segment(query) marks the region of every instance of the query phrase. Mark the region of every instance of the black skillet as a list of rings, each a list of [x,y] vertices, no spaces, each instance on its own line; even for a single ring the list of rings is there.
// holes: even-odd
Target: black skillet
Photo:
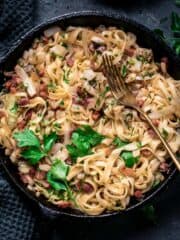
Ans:
[[[0,61],[0,78],[3,79],[3,71],[12,70],[17,61],[22,55],[25,50],[31,47],[33,39],[41,35],[45,29],[54,25],[58,25],[63,28],[71,25],[78,26],[85,26],[96,27],[100,25],[111,26],[115,26],[129,32],[133,32],[137,37],[137,41],[141,46],[153,49],[155,60],[160,61],[161,57],[167,56],[169,60],[169,68],[168,70],[171,75],[177,79],[180,79],[180,60],[168,46],[155,35],[152,31],[132,20],[107,12],[98,12],[86,11],[84,12],[76,12],[51,19],[41,25],[34,28],[30,31],[18,41],[4,58]],[[44,216],[45,216],[49,219],[53,219],[66,218],[72,221],[73,219],[82,221],[83,220],[96,220],[109,219],[116,216],[120,217],[121,212],[106,212],[98,216],[89,216],[75,210],[69,209],[61,209],[49,203],[43,198],[38,198],[24,186],[19,177],[17,169],[5,155],[2,149],[0,151],[0,159],[4,168],[9,176],[20,190],[40,208]],[[129,207],[124,212],[125,215],[133,210],[138,208],[159,195],[160,190],[171,184],[173,178],[177,172],[173,163],[171,166],[170,171],[165,180],[161,185],[146,194],[144,199],[140,202],[132,200]]]

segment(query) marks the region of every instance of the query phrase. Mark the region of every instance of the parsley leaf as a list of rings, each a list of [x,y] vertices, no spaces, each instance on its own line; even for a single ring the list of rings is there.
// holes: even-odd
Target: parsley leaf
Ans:
[[[14,114],[17,113],[19,105],[18,107],[18,105],[16,101],[10,110],[10,112]]]
[[[66,147],[69,153],[73,160],[76,160],[78,156],[79,157],[80,157],[91,154],[91,148],[101,143],[101,142],[104,138],[105,137],[101,135],[92,129],[90,126],[86,125],[79,128],[78,128],[73,132],[72,137],[72,143],[71,145],[67,145]]]
[[[127,75],[127,69],[126,65],[123,65],[121,69],[121,76],[124,77]]]
[[[175,3],[177,7],[180,7],[180,0],[175,0]]]
[[[63,80],[65,83],[69,84],[69,81],[71,80],[68,79],[70,71],[70,68],[68,71],[64,71]]]
[[[115,139],[114,137],[113,144],[120,148],[121,147],[122,147],[128,144],[128,142],[124,141],[123,141],[118,137],[116,137]]]
[[[179,39],[177,38],[178,39],[173,39],[172,44],[173,48],[176,52],[177,55],[180,55],[180,37]]]
[[[25,129],[25,130],[21,132],[17,132],[13,134],[14,139],[17,140],[19,148],[20,147],[28,147],[32,146],[36,147],[40,147],[40,143],[38,139],[35,135],[33,131],[28,129]]]
[[[45,152],[49,152],[53,145],[57,139],[57,134],[54,132],[52,132],[52,133],[48,135],[44,135],[43,141],[44,143],[44,148]]]
[[[180,33],[180,17],[177,13],[173,12],[172,11],[171,18],[171,30],[175,33]]]
[[[106,86],[104,91],[100,94],[101,97],[105,97],[106,93],[110,90],[109,86]]]
[[[134,164],[138,162],[139,158],[138,157],[134,157],[132,152],[130,151],[123,151],[120,155],[123,159],[125,162],[126,167],[130,167],[129,168],[133,167]]]
[[[146,218],[146,219],[155,224],[157,221],[157,217],[155,213],[155,209],[153,205],[146,205],[148,206],[144,206],[142,209],[143,214]]]
[[[26,150],[24,150],[21,152],[21,156],[29,161],[30,164],[34,165],[38,163],[46,154],[39,149],[40,148],[34,147],[32,147]]]
[[[48,171],[47,176],[47,180],[51,187],[57,191],[67,191],[69,198],[73,200],[74,202],[74,198],[71,190],[69,186],[66,178],[68,174],[69,170],[69,166],[62,161],[57,159],[53,164],[50,170]]]
[[[165,140],[167,140],[168,136],[168,131],[167,133],[166,129],[163,128],[162,131],[162,135]]]
[[[25,131],[14,133],[13,137],[15,138],[18,143],[18,146],[21,147],[28,147],[21,152],[21,156],[28,160],[30,164],[32,164],[33,165],[38,163],[43,157],[47,156],[47,154],[51,149],[53,145],[57,139],[57,135],[54,132],[48,135],[45,135],[43,139],[43,146],[41,147],[40,141],[34,133],[34,132],[28,129],[23,130]]]

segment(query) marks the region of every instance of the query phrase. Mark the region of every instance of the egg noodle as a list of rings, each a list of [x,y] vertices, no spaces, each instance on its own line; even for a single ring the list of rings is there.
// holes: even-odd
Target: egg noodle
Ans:
[[[0,96],[0,144],[5,148],[5,152],[17,166],[20,177],[29,190],[34,192],[38,198],[41,194],[50,202],[62,208],[68,207],[77,209],[89,215],[98,215],[106,211],[117,211],[126,209],[132,198],[141,200],[146,192],[153,188],[163,181],[169,166],[167,162],[168,154],[155,134],[148,124],[136,111],[119,104],[110,91],[106,78],[103,72],[102,58],[103,54],[112,55],[114,63],[119,65],[122,77],[127,84],[132,93],[136,96],[137,104],[147,113],[171,147],[173,152],[178,154],[180,145],[180,136],[178,132],[180,115],[180,83],[172,78],[167,72],[167,58],[163,58],[160,63],[155,63],[152,51],[141,47],[137,44],[135,34],[127,33],[114,27],[107,28],[103,26],[94,29],[79,27],[68,27],[65,31],[55,26],[45,31],[43,36],[34,40],[32,47],[23,54],[12,72],[4,72],[6,81]],[[52,142],[47,148],[49,152],[45,154],[42,149],[44,136],[54,136]],[[36,138],[28,145],[31,137],[26,136],[26,144],[17,138],[26,133]],[[36,140],[40,140],[40,146]],[[44,146],[48,142],[44,141]],[[57,166],[62,169],[57,170]]]

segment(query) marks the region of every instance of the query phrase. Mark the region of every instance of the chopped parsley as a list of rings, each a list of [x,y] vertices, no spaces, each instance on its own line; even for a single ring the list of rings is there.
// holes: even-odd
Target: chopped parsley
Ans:
[[[158,223],[157,222],[157,217],[155,213],[155,209],[153,205],[148,205],[144,206],[141,210],[143,214],[146,219],[154,224]]]
[[[127,75],[127,69],[126,65],[123,65],[121,69],[121,76],[124,77]]]
[[[175,3],[177,7],[180,7],[180,0],[175,0]]]
[[[71,140],[72,142],[72,144],[66,146],[67,149],[71,157],[75,162],[78,157],[82,157],[86,155],[92,154],[91,148],[101,143],[101,142],[104,138],[104,136],[93,130],[90,126],[86,125],[85,125],[80,128],[78,128],[73,132]]]
[[[106,93],[110,90],[109,86],[106,86],[104,91],[100,94],[101,97],[105,97]]]
[[[64,106],[64,101],[62,99],[59,104],[60,106]]]
[[[16,101],[10,110],[11,113],[16,114],[18,110],[18,106],[19,107]]]
[[[130,168],[134,166],[134,164],[135,164],[139,161],[139,157],[134,157],[132,152],[130,151],[123,151],[120,155],[123,160],[124,160],[126,167],[129,167]]]
[[[168,137],[168,131],[167,133],[166,129],[163,128],[162,131],[162,136],[166,141]]]
[[[14,133],[13,136],[14,138],[17,142],[18,147],[22,147],[23,149],[21,153],[21,156],[26,159],[27,159],[30,164],[33,165],[37,164],[43,157],[47,156],[48,153],[51,149],[53,145],[57,139],[57,137],[56,133],[52,132],[51,134],[43,136],[43,143],[42,147],[40,141],[38,138],[34,133],[34,132],[28,129],[26,129],[23,131]]]
[[[66,71],[64,71],[63,80],[66,84],[69,84],[70,80],[68,78],[70,73],[70,69]]]
[[[118,147],[119,147],[119,148],[124,146],[128,144],[129,142],[121,140],[119,137],[115,137],[113,141],[113,144]]]

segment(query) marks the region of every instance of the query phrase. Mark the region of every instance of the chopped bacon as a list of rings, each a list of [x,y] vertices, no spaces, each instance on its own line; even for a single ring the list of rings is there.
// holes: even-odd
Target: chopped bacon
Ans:
[[[39,94],[42,98],[47,98],[48,94],[47,91],[40,91]]]
[[[43,71],[45,70],[42,70],[38,72],[39,76],[42,77],[43,77],[45,72]]]
[[[42,184],[44,188],[49,189],[50,188],[50,184],[45,180],[41,180],[41,184]]]
[[[160,122],[159,119],[152,119],[152,123],[157,127],[158,127]]]
[[[10,92],[12,93],[16,93],[17,92],[16,87],[10,87]]]
[[[41,180],[45,179],[46,173],[47,172],[41,171],[36,171],[35,176],[36,179]]]
[[[92,193],[93,191],[93,186],[90,184],[86,182],[82,182],[81,185],[81,190],[86,193]]]
[[[132,57],[133,56],[135,52],[135,48],[133,47],[129,47],[131,48],[126,48],[125,50],[125,54],[130,57]]]
[[[95,121],[99,119],[101,115],[102,114],[98,111],[94,111],[92,115],[92,119]]]
[[[21,120],[21,121],[17,123],[17,128],[20,130],[24,129],[24,128],[26,125],[26,121],[25,120]]]
[[[73,163],[71,158],[70,157],[66,159],[65,162],[67,165],[72,165],[72,163]]]
[[[133,177],[135,177],[136,176],[135,171],[131,168],[123,167],[125,168],[120,169],[120,172],[126,176]]]
[[[142,199],[144,196],[141,190],[137,190],[134,192],[134,196],[138,199]]]
[[[18,104],[20,106],[24,106],[28,104],[29,104],[29,98],[25,97],[21,97],[23,98],[19,99]]]
[[[74,64],[74,59],[72,57],[68,57],[66,60],[67,65],[70,67],[72,67]]]
[[[20,174],[20,177],[22,181],[26,184],[33,184],[33,180],[30,175],[26,174]]]
[[[33,110],[30,109],[30,110],[26,112],[25,119],[23,119],[27,121],[30,120],[32,116]]]
[[[137,104],[140,108],[141,107],[143,106],[145,101],[141,99],[137,100]]]
[[[148,157],[152,155],[151,151],[150,151],[147,149],[142,149],[141,152],[144,157]]]
[[[153,129],[148,129],[147,131],[149,135],[153,138],[156,137],[156,134]]]
[[[62,208],[66,208],[71,207],[71,203],[67,201],[59,201],[59,203],[57,205]]]
[[[166,57],[162,57],[161,60],[161,62],[165,63],[167,67],[168,65],[168,58]]]
[[[164,162],[160,164],[160,171],[162,172],[169,173],[170,169],[170,167],[168,163]]]
[[[29,174],[31,177],[35,177],[34,176],[36,172],[35,168],[33,167],[32,166],[29,170]]]
[[[0,118],[6,117],[6,113],[4,111],[0,110]]]

